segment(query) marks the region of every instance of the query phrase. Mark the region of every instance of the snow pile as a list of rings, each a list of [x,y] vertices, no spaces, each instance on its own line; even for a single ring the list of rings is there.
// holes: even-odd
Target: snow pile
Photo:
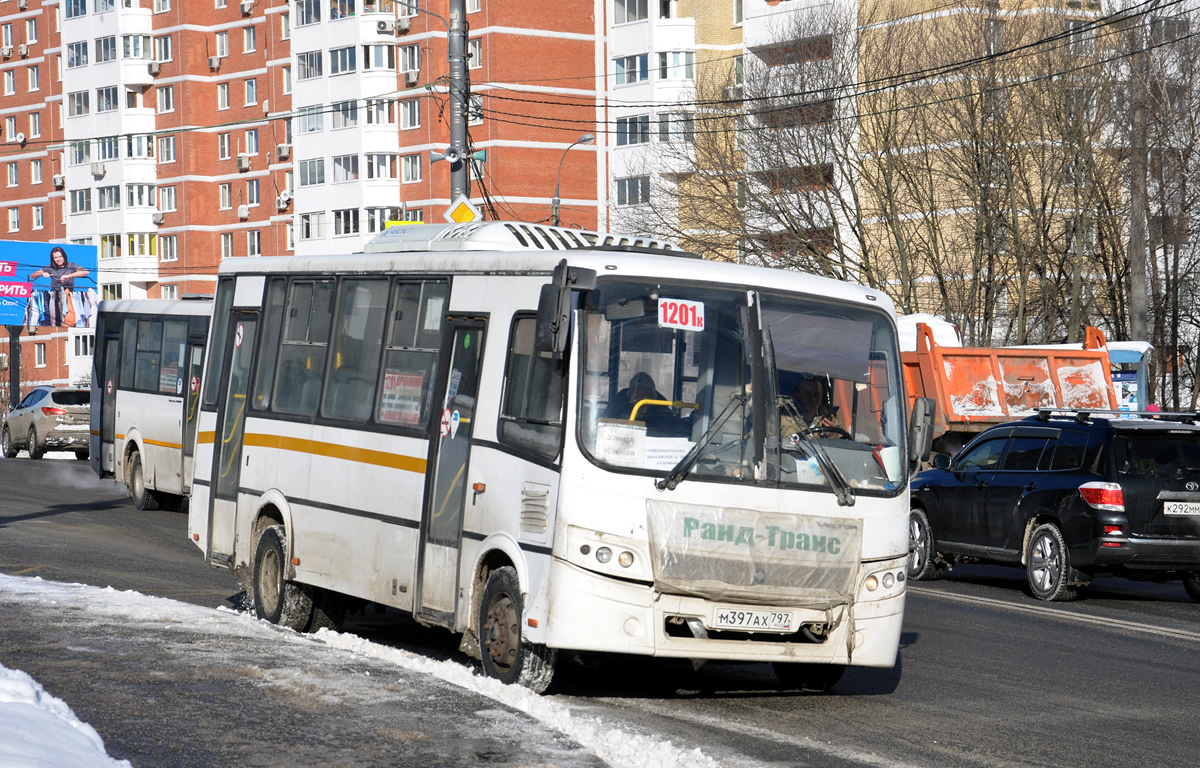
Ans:
[[[23,768],[60,768],[65,765],[74,768],[131,768],[128,761],[117,761],[107,755],[102,739],[91,726],[80,721],[63,701],[47,693],[39,683],[22,671],[9,669],[0,663],[0,766],[19,766]]]

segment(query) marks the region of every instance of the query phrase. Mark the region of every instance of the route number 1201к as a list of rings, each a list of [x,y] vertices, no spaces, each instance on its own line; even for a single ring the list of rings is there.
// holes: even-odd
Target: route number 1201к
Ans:
[[[704,306],[702,302],[664,298],[660,298],[658,304],[658,327],[675,328],[693,331],[702,331],[704,327]]]

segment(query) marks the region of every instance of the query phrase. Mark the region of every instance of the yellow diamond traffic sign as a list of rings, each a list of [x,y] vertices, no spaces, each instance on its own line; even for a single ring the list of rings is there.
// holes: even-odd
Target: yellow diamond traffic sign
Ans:
[[[444,212],[443,217],[446,221],[454,223],[468,223],[481,220],[482,216],[481,211],[468,200],[465,195],[461,195],[452,202],[448,209]]]

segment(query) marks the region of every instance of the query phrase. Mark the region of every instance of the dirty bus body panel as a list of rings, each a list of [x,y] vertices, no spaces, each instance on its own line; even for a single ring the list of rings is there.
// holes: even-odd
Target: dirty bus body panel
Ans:
[[[304,631],[336,621],[345,595],[409,611],[420,621],[460,632],[489,675],[544,690],[557,650],[587,650],[708,659],[892,666],[903,615],[910,458],[893,310],[885,296],[867,288],[802,275],[687,259],[641,239],[619,248],[614,237],[521,224],[395,226],[359,255],[228,260],[221,267],[198,439],[189,533],[211,564],[232,567],[250,587],[260,615]],[[811,434],[782,421],[778,411],[796,380],[820,375],[843,434]],[[658,390],[631,403],[630,380],[637,372],[652,377]]]
[[[138,508],[173,507],[190,492],[201,375],[212,307],[210,298],[180,300],[122,300],[101,302],[98,307],[95,350],[93,358],[90,463],[97,474],[127,485]]]

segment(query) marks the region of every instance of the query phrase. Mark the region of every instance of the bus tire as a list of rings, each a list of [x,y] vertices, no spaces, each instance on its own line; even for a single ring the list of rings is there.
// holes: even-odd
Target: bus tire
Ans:
[[[10,431],[8,427],[4,427],[0,439],[0,448],[2,448],[3,456],[10,459],[17,457],[18,450],[12,442]]]
[[[936,578],[937,572],[934,562],[937,555],[931,528],[926,513],[918,507],[913,507],[910,512],[909,537],[909,545],[910,549],[907,567],[907,577],[912,580],[922,580]]]
[[[272,525],[264,530],[257,545],[253,569],[253,596],[256,615],[272,623],[300,632],[308,629],[313,613],[313,602],[311,593],[306,587],[286,580],[285,572],[287,564],[285,531],[282,525]]]
[[[31,459],[41,459],[45,453],[44,448],[39,448],[38,443],[36,429],[31,426],[28,436],[28,446],[27,451]]]
[[[839,682],[845,671],[845,665],[835,664],[795,663],[773,662],[772,666],[778,680],[786,688],[812,692],[826,692],[830,690]]]
[[[481,665],[484,674],[507,684],[517,683],[539,694],[545,692],[551,684],[557,654],[555,650],[542,645],[524,642],[521,629],[523,603],[516,571],[512,566],[504,566],[491,572],[482,591],[477,615]]]
[[[139,452],[135,452],[131,455],[129,474],[129,491],[135,508],[141,511],[151,511],[159,508],[159,501],[157,496],[146,488],[143,464]]]
[[[89,457],[89,450],[87,449],[75,450],[75,458],[78,460],[87,460]]]
[[[326,589],[314,587],[311,591],[313,606],[312,616],[306,631],[311,632],[316,632],[321,629],[335,631],[339,630],[347,612],[348,606],[347,600],[344,595]]]

